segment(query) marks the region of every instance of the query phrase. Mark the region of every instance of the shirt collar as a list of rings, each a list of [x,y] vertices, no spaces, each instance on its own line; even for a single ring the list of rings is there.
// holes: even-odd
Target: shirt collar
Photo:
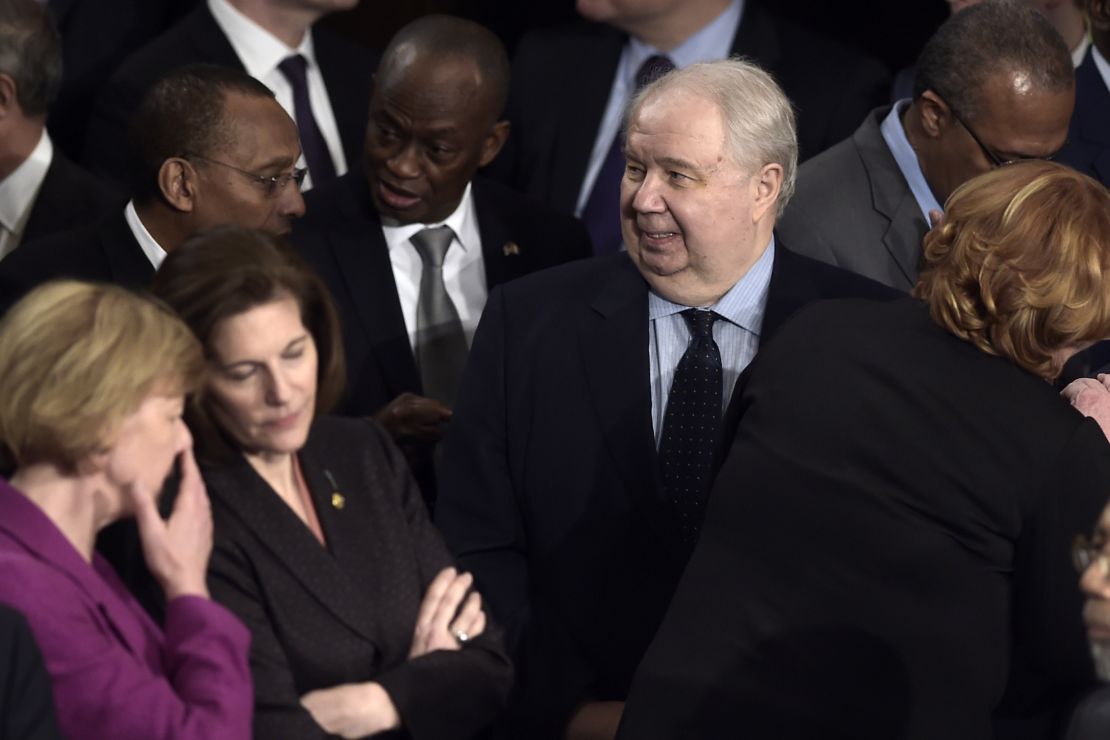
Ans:
[[[942,211],[942,208],[925,179],[915,152],[906,135],[901,119],[901,114],[910,104],[910,99],[902,99],[893,105],[889,113],[883,121],[880,128],[883,137],[912,193],[928,225],[930,210]]]
[[[775,241],[773,235],[765,252],[737,283],[714,305],[707,307],[729,322],[742,328],[758,337],[761,332],[775,252]],[[669,301],[658,294],[653,290],[649,290],[649,317],[651,321],[684,311],[691,307]]]
[[[145,255],[152,265],[155,271],[158,270],[167,253],[158,243],[149,232],[138,216],[132,200],[127,203],[124,212],[124,216],[132,234]]]
[[[401,225],[393,223],[386,219],[382,219],[382,227],[388,247],[391,250],[405,243],[415,234],[427,228],[433,228],[441,226],[447,226],[451,228],[457,242],[465,252],[475,246],[466,238],[468,234],[476,233],[474,221],[476,217],[472,205],[472,186],[469,182],[457,207],[445,220],[437,223],[416,223]]]
[[[649,58],[656,55],[666,55],[679,70],[695,63],[725,59],[729,57],[743,10],[744,0],[733,0],[721,14],[678,46],[668,52],[661,51],[635,38],[630,38],[623,56],[620,77],[629,91],[635,89],[635,77],[641,65]]]
[[[49,136],[44,129],[41,137],[29,156],[10,174],[0,184],[0,226],[17,235],[21,235],[31,211],[32,206],[45,178],[53,158],[53,146]]]
[[[1090,49],[1090,53],[1107,89],[1110,89],[1110,63],[1092,43]]]
[[[316,65],[311,31],[306,32],[298,48],[291,48],[257,23],[239,11],[226,0],[207,0],[209,9],[217,23],[228,39],[249,75],[261,80],[273,72],[281,61],[294,54],[302,54],[311,66]]]

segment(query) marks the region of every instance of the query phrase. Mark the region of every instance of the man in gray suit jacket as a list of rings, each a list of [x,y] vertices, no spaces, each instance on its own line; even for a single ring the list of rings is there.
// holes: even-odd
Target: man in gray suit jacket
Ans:
[[[987,0],[949,18],[928,42],[919,61],[913,99],[872,111],[853,135],[799,168],[797,191],[777,229],[782,244],[804,255],[845,268],[908,292],[916,282],[922,242],[932,213],[937,216],[950,193],[970,178],[1013,160],[1051,157],[1064,145],[1075,98],[1074,74],[1069,51],[1052,26],[1032,8],[1005,0]]]

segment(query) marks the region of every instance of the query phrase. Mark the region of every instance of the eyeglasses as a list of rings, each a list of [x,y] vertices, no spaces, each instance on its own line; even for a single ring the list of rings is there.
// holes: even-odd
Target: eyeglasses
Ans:
[[[307,174],[307,168],[295,168],[292,173],[272,176],[261,175],[249,172],[229,164],[200,155],[191,153],[187,153],[183,155],[186,159],[197,159],[212,164],[218,165],[234,171],[250,179],[262,187],[268,197],[275,197],[284,191],[290,182],[295,182],[298,188],[301,187]]]
[[[966,122],[962,116],[957,112],[955,108],[941,98],[955,119],[965,130],[971,137],[979,147],[985,156],[991,164],[992,168],[997,168],[1009,165],[1017,162],[1029,160],[1042,160],[1049,161],[1053,160],[1056,155],[1054,153],[1044,157],[1019,157],[1011,159],[1004,159],[996,154],[993,150],[989,148]]]
[[[1072,547],[1072,556],[1073,564],[1080,573],[1085,572],[1092,564],[1099,563],[1105,577],[1110,578],[1110,560],[1101,552],[1107,543],[1107,538],[1101,531],[1089,537],[1082,534],[1075,536]]]

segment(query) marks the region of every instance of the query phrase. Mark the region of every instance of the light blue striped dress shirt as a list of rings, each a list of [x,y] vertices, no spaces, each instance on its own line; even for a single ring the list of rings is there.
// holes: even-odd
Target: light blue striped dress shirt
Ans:
[[[925,179],[914,150],[907,137],[901,119],[901,114],[911,102],[909,99],[903,99],[894,104],[880,126],[880,131],[915,199],[927,225],[929,221],[929,210],[943,210]]]
[[[723,368],[722,411],[727,408],[738,377],[754,357],[758,349],[775,251],[775,245],[773,237],[766,251],[749,270],[716,304],[703,308],[717,312],[722,317],[713,324],[713,335],[721,354]],[[666,405],[677,366],[689,344],[690,332],[680,313],[690,307],[670,302],[649,290],[649,352],[653,425],[657,447],[661,438]]]

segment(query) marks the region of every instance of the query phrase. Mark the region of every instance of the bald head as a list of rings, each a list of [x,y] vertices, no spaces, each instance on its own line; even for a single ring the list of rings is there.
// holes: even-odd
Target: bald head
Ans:
[[[497,36],[483,26],[468,20],[446,15],[428,15],[411,22],[397,32],[385,50],[376,76],[378,87],[394,83],[398,75],[406,74],[415,66],[449,67],[472,85],[485,113],[491,121],[496,120],[503,112],[508,92],[510,69],[507,53]]]

